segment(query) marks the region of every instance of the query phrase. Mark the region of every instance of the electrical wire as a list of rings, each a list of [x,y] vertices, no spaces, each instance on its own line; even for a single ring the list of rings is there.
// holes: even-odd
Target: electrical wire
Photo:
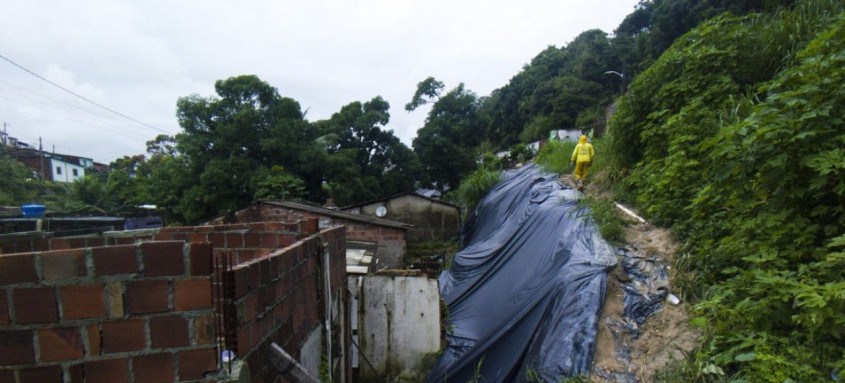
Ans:
[[[62,90],[87,102],[100,108],[117,115],[134,122],[157,131],[167,134],[172,134],[172,133],[148,124],[124,114],[102,105],[89,99],[70,90],[43,77],[0,54],[0,58],[6,61],[37,78],[50,84]]]

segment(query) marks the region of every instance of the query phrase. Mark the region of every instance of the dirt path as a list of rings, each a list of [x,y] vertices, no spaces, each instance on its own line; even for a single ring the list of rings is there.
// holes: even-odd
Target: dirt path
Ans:
[[[614,382],[621,383],[652,382],[657,371],[673,361],[684,359],[697,345],[700,333],[689,325],[688,308],[685,303],[674,305],[664,301],[660,310],[646,320],[641,327],[637,328],[634,334],[622,324],[626,323],[622,316],[624,293],[622,285],[629,280],[627,275],[621,266],[621,259],[620,264],[609,277],[606,299],[600,321],[596,351],[591,381],[603,383]],[[672,265],[678,246],[669,230],[655,227],[645,224],[632,224],[626,230],[626,246],[638,256],[651,259],[668,267],[670,281],[674,272]],[[670,283],[669,292],[674,292]]]

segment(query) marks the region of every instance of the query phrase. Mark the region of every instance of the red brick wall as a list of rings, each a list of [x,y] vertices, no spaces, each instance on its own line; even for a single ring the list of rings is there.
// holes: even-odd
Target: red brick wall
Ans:
[[[211,248],[178,241],[155,242],[149,241],[130,245],[59,250],[0,255],[0,382],[69,382],[211,381],[203,375],[217,371],[217,357],[211,287]]]
[[[404,268],[404,258],[406,250],[406,230],[392,227],[345,219],[333,216],[326,216],[302,210],[297,210],[286,207],[263,204],[259,204],[239,211],[235,215],[239,222],[264,221],[293,221],[303,218],[308,218],[316,221],[323,217],[330,217],[332,226],[347,226],[346,236],[347,240],[374,242],[378,244],[378,257],[380,266],[394,268]]]
[[[318,326],[324,307],[322,300],[321,244],[325,242],[330,250],[332,290],[337,291],[345,286],[345,227],[337,227],[317,233],[317,219],[304,219],[293,223],[267,222],[244,224],[163,228],[159,232],[127,237],[85,237],[44,239],[44,247],[54,250],[34,253],[0,255],[0,382],[62,381],[64,375],[72,382],[188,381],[208,381],[214,378],[202,376],[217,369],[215,307],[223,307],[212,302],[215,270],[211,259],[227,254],[232,258],[235,287],[232,298],[236,314],[227,326],[237,339],[236,355],[248,362],[255,382],[271,381],[266,352],[272,340],[297,357],[305,338]]]
[[[324,314],[324,301],[322,292],[322,244],[326,242],[330,255],[330,281],[334,297],[345,285],[345,227],[335,227],[324,231],[268,255],[238,265],[230,272],[235,283],[234,300],[236,314],[233,319],[237,337],[236,355],[246,360],[251,370],[252,381],[257,383],[271,382],[274,375],[270,370],[267,359],[271,342],[275,342],[298,359],[299,351],[309,334],[319,326]]]

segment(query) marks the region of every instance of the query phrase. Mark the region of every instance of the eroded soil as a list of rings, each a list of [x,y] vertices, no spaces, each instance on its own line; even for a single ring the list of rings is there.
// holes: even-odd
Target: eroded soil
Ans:
[[[660,310],[646,320],[634,335],[619,324],[625,322],[622,315],[624,292],[621,285],[629,279],[620,265],[609,277],[606,299],[601,317],[591,382],[642,383],[653,382],[655,373],[669,364],[685,358],[697,345],[700,337],[699,331],[689,325],[688,306],[683,302],[676,305],[664,301]],[[626,230],[626,246],[639,254],[653,258],[669,267],[669,292],[673,293],[671,282],[674,271],[673,262],[678,246],[668,229],[657,228],[646,224],[632,224]]]

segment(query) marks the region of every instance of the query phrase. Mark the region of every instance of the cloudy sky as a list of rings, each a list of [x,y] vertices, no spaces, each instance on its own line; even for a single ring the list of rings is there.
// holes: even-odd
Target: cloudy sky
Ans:
[[[143,154],[146,142],[161,133],[174,134],[180,131],[175,115],[176,99],[189,95],[214,96],[213,84],[217,80],[243,74],[254,74],[300,103],[309,121],[326,119],[352,101],[366,101],[380,95],[391,104],[391,120],[387,127],[409,145],[424,121],[427,109],[408,114],[404,109],[420,81],[431,75],[451,88],[462,82],[481,97],[504,85],[532,58],[549,45],[564,46],[584,30],[598,28],[610,33],[632,11],[639,0],[249,0],[0,0],[2,15],[0,35],[0,119],[9,135],[37,146],[40,137],[46,150],[92,158],[105,164],[124,155]],[[117,113],[110,112],[57,88],[44,79]]]

